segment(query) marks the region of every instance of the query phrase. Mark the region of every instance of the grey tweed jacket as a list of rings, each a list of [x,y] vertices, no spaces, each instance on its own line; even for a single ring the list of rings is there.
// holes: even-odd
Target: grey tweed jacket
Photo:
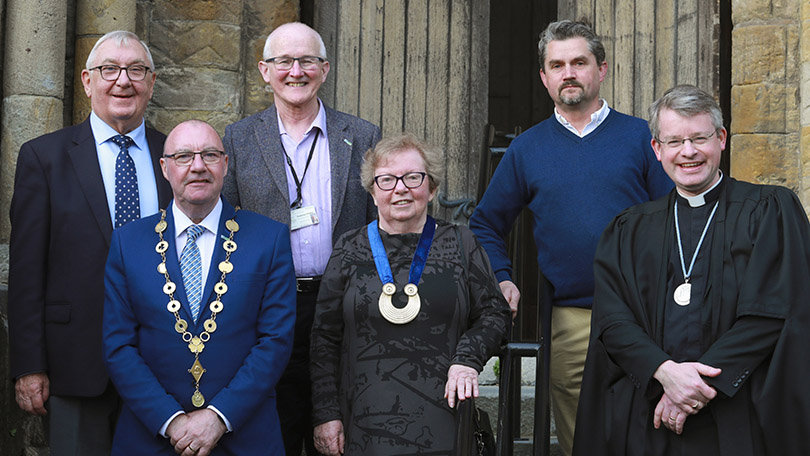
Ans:
[[[230,125],[225,129],[224,146],[229,158],[228,172],[224,181],[223,195],[233,205],[259,213],[290,226],[290,203],[287,183],[285,153],[280,141],[276,107],[272,105],[267,109]],[[360,168],[364,153],[376,144],[381,135],[379,127],[357,117],[325,107],[326,125],[329,146],[332,188],[332,214],[333,244],[343,233],[366,224],[375,218],[377,212],[371,196],[362,188],[360,177]]]

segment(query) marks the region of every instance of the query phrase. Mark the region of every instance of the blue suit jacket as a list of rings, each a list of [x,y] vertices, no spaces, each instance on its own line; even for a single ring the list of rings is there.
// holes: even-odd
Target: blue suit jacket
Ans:
[[[228,418],[234,430],[222,437],[213,454],[284,454],[275,402],[274,388],[286,365],[291,351],[295,314],[295,281],[287,226],[248,211],[240,211],[235,218],[241,227],[233,237],[238,246],[229,259],[235,268],[226,278],[227,292],[221,298],[225,308],[216,316],[217,327],[199,358],[206,371],[200,380],[200,389],[206,399],[205,406],[213,405]],[[175,318],[167,309],[168,296],[163,293],[164,277],[155,269],[162,259],[155,249],[158,239],[154,229],[160,214],[128,224],[114,232],[105,273],[104,354],[110,376],[124,401],[124,407],[116,429],[113,454],[175,454],[168,440],[158,435],[159,429],[171,415],[180,410],[195,411],[191,401],[195,383],[187,370],[194,364],[194,356],[174,328]],[[217,241],[204,291],[200,317],[194,325],[183,286],[174,239],[174,221],[169,209],[164,237],[169,243],[166,263],[171,280],[178,285],[174,295],[183,305],[179,313],[189,324],[191,334],[198,335],[211,312],[207,305],[216,297],[213,288],[221,276],[217,266],[226,255]],[[224,222],[233,217],[234,209],[225,201],[219,225],[218,242],[229,235]]]

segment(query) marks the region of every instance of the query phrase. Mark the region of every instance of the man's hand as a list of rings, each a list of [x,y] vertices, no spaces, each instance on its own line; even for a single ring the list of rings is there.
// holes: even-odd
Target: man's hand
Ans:
[[[182,415],[178,415],[169,425],[166,432],[177,454],[188,456],[195,455],[208,456],[227,429],[215,412],[206,408]]]
[[[504,280],[499,283],[500,288],[511,309],[513,319],[516,317],[518,309],[518,304],[520,297],[520,293],[517,287],[512,281],[508,280]]]
[[[445,392],[444,396],[447,400],[450,408],[454,407],[456,398],[462,401],[470,397],[479,397],[478,372],[474,369],[470,367],[457,364],[452,364],[448,370],[448,379],[445,388]]]
[[[715,377],[721,373],[721,369],[696,362],[677,363],[671,360],[667,360],[659,366],[653,377],[660,382],[664,389],[665,394],[674,406],[678,408],[683,414],[692,414],[696,413],[718,394],[716,390],[704,381],[700,376]]]
[[[21,376],[17,379],[15,385],[15,395],[18,406],[23,410],[31,414],[38,415],[46,415],[47,411],[44,405],[49,396],[49,377],[43,372]]]
[[[313,435],[314,439],[314,445],[317,451],[322,454],[328,456],[338,456],[344,453],[344,439],[343,426],[341,420],[333,420],[322,424],[315,427]]]
[[[655,409],[653,422],[655,429],[659,429],[662,424],[668,429],[679,435],[682,434],[684,425],[688,414],[682,412],[669,398],[665,393],[658,403]],[[698,409],[693,412],[697,413]]]

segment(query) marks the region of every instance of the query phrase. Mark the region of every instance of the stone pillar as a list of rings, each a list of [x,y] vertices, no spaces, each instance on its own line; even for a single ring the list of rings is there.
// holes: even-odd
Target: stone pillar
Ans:
[[[151,49],[157,68],[157,79],[151,104],[147,112],[147,118],[155,128],[167,133],[179,122],[193,118],[207,120],[222,135],[226,126],[240,118],[242,102],[241,89],[241,41],[243,0],[202,1],[196,0],[154,0],[151,12],[151,19],[147,25]]]
[[[90,101],[85,94],[81,78],[81,72],[85,67],[86,60],[92,48],[100,37],[109,32],[117,30],[124,30],[136,32],[136,0],[76,0],[76,25],[74,78],[73,91],[73,125],[82,122],[91,112]],[[141,40],[147,40],[142,35]]]
[[[739,179],[757,183],[785,185],[801,195],[808,190],[803,184],[800,147],[800,65],[799,46],[800,30],[799,11],[808,9],[806,4],[800,8],[800,0],[787,0],[779,2],[768,0],[732,0],[733,33],[732,38],[732,76],[731,175]],[[810,202],[804,198],[805,207]]]
[[[26,0],[8,0],[6,4],[5,39],[5,56],[3,70],[2,130],[0,147],[0,242],[8,242],[10,227],[8,217],[17,155],[20,147],[25,141],[63,127],[63,111],[66,33],[66,3],[61,0],[39,0],[36,9]]]
[[[801,176],[799,196],[807,211],[810,204],[810,2],[802,1],[800,9],[800,16],[801,20],[800,29],[800,52],[801,62],[800,91],[801,109],[800,122],[801,126],[800,137],[800,144],[801,164],[800,168]]]

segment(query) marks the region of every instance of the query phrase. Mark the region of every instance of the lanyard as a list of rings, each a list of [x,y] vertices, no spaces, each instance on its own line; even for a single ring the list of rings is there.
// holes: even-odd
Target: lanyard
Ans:
[[[719,202],[716,202],[703,230],[702,234],[694,252],[688,271],[685,266],[681,237],[679,228],[678,211],[678,204],[676,200],[674,207],[675,224],[680,260],[681,266],[685,281],[688,283],[699,251],[701,247],[708,229],[717,209]]]
[[[282,148],[285,152],[285,156],[287,163],[290,168],[296,187],[297,197],[290,206],[292,208],[297,208],[301,206],[302,200],[302,183],[311,161],[318,138],[320,134],[320,129],[318,129],[312,144],[301,179],[299,180],[290,157],[287,153],[282,141]]]
[[[428,214],[426,222],[419,240],[418,245],[411,264],[409,274],[409,284],[418,285],[421,275],[426,264],[427,257],[431,246],[435,230],[435,220]],[[372,252],[380,280],[383,284],[394,283],[392,272],[390,266],[381,237],[378,231],[378,222],[375,220],[368,225],[367,230]]]

